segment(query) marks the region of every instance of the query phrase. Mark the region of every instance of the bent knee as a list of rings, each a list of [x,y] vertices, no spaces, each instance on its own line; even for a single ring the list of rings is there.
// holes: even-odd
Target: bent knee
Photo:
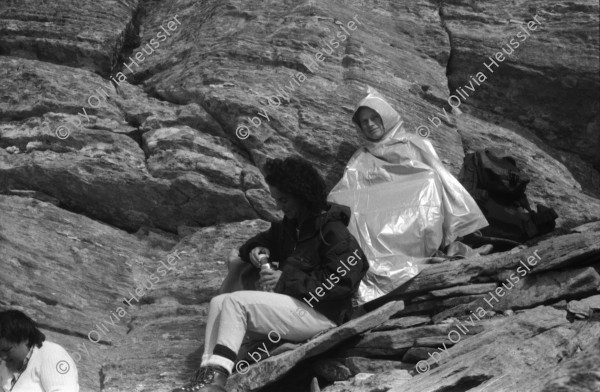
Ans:
[[[228,295],[229,294],[221,294],[214,297],[210,300],[210,305],[209,305],[211,308],[216,307],[221,307],[224,300]]]
[[[257,298],[255,294],[259,292],[253,291],[242,290],[224,294],[225,298],[223,300],[224,303],[229,305],[238,305],[244,307],[250,304],[256,304],[261,302],[260,298]]]
[[[212,298],[210,302],[210,306],[216,305],[221,306],[223,302],[243,302],[248,300],[254,292],[242,291],[237,291],[233,292],[220,294]]]
[[[237,270],[239,269],[246,264],[239,256],[235,255],[236,256],[231,255],[229,256],[227,266],[229,271]]]

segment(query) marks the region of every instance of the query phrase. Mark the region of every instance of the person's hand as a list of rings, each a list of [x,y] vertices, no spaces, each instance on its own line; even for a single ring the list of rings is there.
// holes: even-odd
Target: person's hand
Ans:
[[[261,270],[260,274],[260,278],[258,282],[260,286],[264,288],[265,291],[273,290],[277,284],[283,272],[279,270],[272,270],[264,269],[266,270]]]
[[[256,247],[251,250],[251,251],[249,255],[251,263],[256,267],[259,268],[261,267],[261,264],[259,260],[259,254],[265,254],[270,255],[270,250],[264,247]]]

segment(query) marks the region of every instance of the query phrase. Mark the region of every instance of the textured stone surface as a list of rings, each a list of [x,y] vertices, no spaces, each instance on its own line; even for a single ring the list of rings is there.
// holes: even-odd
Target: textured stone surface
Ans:
[[[449,332],[458,328],[453,325],[437,325],[433,326],[424,326],[398,330],[391,331],[371,332],[354,345],[355,347],[365,349],[374,349],[378,354],[389,355],[396,355],[400,350],[407,349],[413,346],[440,347],[444,344],[449,347],[453,344],[448,337]],[[476,326],[469,329],[464,333],[465,337],[480,333],[484,329],[480,326]]]
[[[437,352],[439,353],[438,348],[426,347],[411,347],[404,355],[402,359],[403,362],[416,363],[421,360],[426,360],[430,358],[430,354]]]
[[[407,391],[420,391],[429,392],[445,388],[472,388],[479,387],[488,391],[522,390],[521,383],[541,370],[553,367],[559,360],[568,358],[575,354],[580,337],[576,328],[567,321],[565,312],[543,307],[539,307],[511,317],[502,322],[488,322],[484,332],[461,341],[448,350],[448,355],[441,355],[438,366],[406,383],[399,383],[399,387],[394,387],[389,390],[394,392]],[[584,331],[581,336],[587,336],[594,331]]]
[[[593,268],[587,268],[564,271],[553,271],[549,273],[527,276],[516,283],[512,281],[505,282],[494,291],[481,298],[465,304],[458,305],[452,308],[437,313],[433,318],[434,322],[438,322],[448,317],[461,317],[475,311],[480,307],[487,311],[500,311],[510,309],[518,309],[532,307],[536,305],[552,302],[557,299],[567,297],[585,297],[591,293],[595,293],[600,285],[600,274]]]
[[[375,374],[396,369],[402,369],[406,370],[411,369],[414,365],[398,361],[371,359],[373,358],[353,357],[345,358],[330,358],[317,361],[313,365],[314,372],[328,382],[343,381],[360,374]]]
[[[122,118],[131,115],[131,122],[140,122],[151,115],[159,116],[167,123],[167,116],[176,116],[175,105],[160,103],[150,98],[144,114],[137,116],[126,108],[127,99],[119,96],[109,101],[94,113],[90,111],[90,126],[82,116],[84,128],[71,131],[69,139],[63,140],[54,137],[54,129],[67,121],[75,116],[43,113],[49,109],[24,107],[23,112],[38,111],[43,117],[33,117],[24,122],[0,125],[0,146],[16,146],[24,153],[29,142],[42,141],[26,153],[10,155],[1,149],[0,189],[32,189],[56,198],[68,209],[84,212],[94,218],[131,230],[136,230],[144,224],[175,232],[178,225],[209,225],[219,221],[254,218],[259,217],[245,196],[241,178],[242,171],[247,164],[237,153],[228,139],[190,128],[188,124],[196,126],[197,118],[178,122],[179,128],[160,128],[144,133],[142,140],[135,128],[127,124]],[[70,91],[61,85],[62,71],[69,68],[25,60],[19,60],[31,73],[28,78],[32,90],[40,96],[51,95],[67,95]],[[72,83],[84,103],[85,83],[93,82],[92,87],[107,85],[98,76],[77,71]],[[16,94],[23,94],[23,84],[16,77],[13,81]],[[0,61],[12,68],[17,67],[17,60],[0,57]],[[135,102],[136,109],[140,109],[143,101]],[[130,90],[141,93],[138,88],[131,86]],[[22,111],[12,116],[23,116]]]
[[[202,344],[207,302],[216,294],[224,276],[226,254],[250,235],[268,227],[265,221],[249,221],[200,230],[179,242],[177,250],[181,252],[181,259],[166,276],[157,275],[160,280],[135,301],[130,294],[140,287],[149,286],[148,279],[167,259],[172,250],[163,250],[170,239],[152,232],[142,230],[134,235],[34,199],[0,195],[0,256],[3,267],[0,273],[0,308],[21,308],[39,322],[49,339],[63,345],[77,362],[82,391],[98,391],[102,382],[105,391],[118,392],[142,386],[154,390],[169,391],[195,370],[199,362],[198,351]],[[102,331],[102,325],[109,331],[101,335],[99,344],[90,341],[87,334],[94,330]],[[128,315],[117,319],[117,307],[123,307]],[[92,332],[91,339],[97,340],[99,336]],[[163,357],[161,361],[143,359]],[[121,302],[128,299],[133,307]]]
[[[363,373],[356,376],[350,381],[339,383],[336,385],[322,389],[322,392],[344,392],[348,391],[359,392],[367,392],[387,390],[392,386],[398,385],[411,379],[410,374],[405,370],[395,369],[393,370],[377,374]]]
[[[513,253],[505,252],[484,256],[476,256],[471,258],[450,263],[445,263],[426,266],[421,273],[409,282],[401,291],[405,294],[419,294],[447,287],[458,286],[473,282],[482,277],[494,277],[494,280],[501,281],[505,274],[515,272],[520,265],[520,261],[533,257],[537,250],[540,260],[529,273],[535,274],[551,269],[574,267],[597,261],[600,253],[600,235],[594,231],[580,234],[574,234],[551,238],[541,241],[531,248],[526,248]]]
[[[75,2],[68,0],[39,1],[23,0],[5,0],[0,6],[0,54],[67,65],[76,68],[84,68],[104,74],[108,74],[116,64],[122,49],[131,40],[136,40],[137,33],[133,18],[138,10],[139,0],[116,1],[108,0],[101,2]]]
[[[406,369],[411,366],[397,361],[380,360],[357,357],[350,357],[345,359],[344,363],[350,370],[353,374],[366,373],[375,373],[387,370],[396,369]]]
[[[379,325],[384,322],[392,315],[403,308],[404,304],[400,301],[395,301],[384,305],[376,310],[317,336],[296,349],[284,353],[276,357],[271,357],[255,365],[249,367],[245,374],[238,373],[229,378],[227,382],[227,388],[233,392],[253,391],[275,381],[302,360],[308,359],[325,351],[354,336]]]
[[[394,318],[373,329],[373,331],[381,331],[397,329],[406,328],[420,325],[425,324],[429,324],[431,320],[429,317],[417,316],[410,316],[408,317]]]
[[[97,375],[103,360],[127,331],[131,316],[131,309],[120,302],[129,290],[135,290],[134,279],[142,274],[155,262],[151,258],[164,252],[153,249],[150,244],[122,231],[114,229],[83,216],[65,211],[51,204],[28,198],[0,195],[0,256],[2,263],[0,274],[0,304],[2,308],[19,308],[35,319],[47,334],[47,339],[63,345],[76,361],[83,386],[87,390],[98,383]],[[121,319],[113,314],[119,306],[127,307],[127,315]],[[104,324],[110,332],[99,335],[91,330],[103,330],[97,324]],[[88,341],[88,334],[100,344]]]
[[[222,282],[228,252],[281,216],[268,194],[260,168],[267,158],[299,154],[314,163],[332,187],[359,143],[349,118],[367,83],[381,91],[401,114],[409,133],[426,124],[430,129],[429,137],[451,173],[458,174],[466,150],[490,147],[511,153],[531,179],[527,192],[532,203],[550,205],[558,211],[557,231],[519,251],[427,267],[407,288],[407,294],[458,301],[506,278],[536,248],[543,259],[531,272],[532,284],[520,306],[530,307],[542,301],[560,302],[578,312],[588,294],[575,286],[592,286],[600,269],[598,223],[600,207],[600,176],[598,172],[598,4],[589,0],[512,3],[495,0],[472,2],[339,0],[294,2],[223,0],[124,1],[2,0],[0,5],[0,194],[0,218],[0,308],[19,307],[38,319],[49,339],[64,345],[78,362],[83,391],[168,391],[186,381],[200,363],[207,304]],[[355,375],[337,390],[370,392],[393,387],[405,391],[467,390],[515,391],[525,384],[554,391],[560,384],[577,392],[577,379],[595,380],[595,370],[586,370],[599,361],[588,349],[599,335],[595,316],[566,324],[573,313],[543,307],[546,316],[527,310],[480,321],[486,330],[451,347],[452,356],[429,374],[412,378],[401,371],[369,366],[344,364]],[[451,111],[446,98],[469,79],[536,12],[544,19],[541,27],[482,84],[458,109]],[[89,341],[86,334],[98,324],[106,324],[129,290],[140,285],[173,250],[183,251],[179,265],[103,336],[100,345]],[[138,67],[127,58],[141,51],[175,15],[181,23]],[[316,68],[309,61],[355,17],[362,23]],[[384,324],[388,334],[417,326],[414,318],[402,318]],[[407,309],[431,314],[439,303],[407,303]],[[414,350],[439,340],[424,337],[405,350]],[[289,87],[277,106],[265,99],[281,93],[282,86]],[[330,352],[361,352],[349,342]],[[300,381],[285,386],[287,392],[305,392]],[[235,135],[240,126],[248,127],[251,136],[242,140]],[[330,341],[310,349],[327,356]],[[128,78],[123,83],[110,79],[123,70]],[[575,225],[581,233],[556,237]],[[71,132],[67,139],[58,139],[56,129]],[[560,276],[586,279],[561,283]],[[432,315],[438,323],[445,318],[443,312]],[[439,116],[439,128],[427,120]]]
[[[591,297],[585,298],[579,301],[570,301],[567,306],[567,310],[572,313],[579,318],[589,318],[593,311],[600,311],[600,295],[596,295]]]
[[[531,130],[546,143],[560,150],[578,154],[599,169],[600,161],[596,152],[600,147],[600,125],[599,121],[600,85],[597,54],[599,49],[598,20],[598,3],[592,0],[569,3],[558,1],[531,1],[525,5],[497,0],[474,3],[466,2],[445,3],[441,10],[442,20],[448,32],[452,49],[452,55],[448,64],[448,79],[450,91],[455,94],[458,87],[470,95],[466,100],[468,104],[502,117],[508,129],[514,129],[522,125]],[[475,89],[473,93],[464,87],[480,70],[488,77],[479,88],[474,82]],[[568,154],[564,154],[561,159],[567,166],[578,167]],[[491,65],[492,71],[487,70],[484,63],[491,64],[491,55],[499,66]],[[596,183],[596,192],[599,184],[597,174],[594,179],[590,176],[586,181]],[[494,56],[498,51],[505,55],[499,59]],[[532,22],[531,30],[526,26],[526,22]],[[517,126],[507,124],[507,120],[515,122]],[[584,41],[584,53],[579,52]],[[537,15],[540,25],[533,19]]]
[[[577,232],[596,231],[600,231],[600,221],[593,221],[576,227],[572,229],[573,232]]]
[[[348,367],[341,361],[328,359],[326,360],[321,360],[317,361],[314,365],[314,369],[315,373],[329,382],[332,382],[345,380],[351,377],[352,373]]]
[[[281,157],[295,152],[313,161],[333,186],[340,174],[358,142],[348,118],[367,83],[381,90],[404,117],[406,128],[411,132],[424,123],[433,128],[430,136],[441,158],[456,175],[462,163],[464,149],[496,146],[512,152],[532,179],[529,189],[531,202],[551,204],[559,213],[558,227],[600,218],[600,202],[582,193],[580,185],[557,158],[559,154],[544,146],[542,140],[525,138],[513,126],[503,126],[470,114],[452,116],[437,129],[426,119],[440,112],[448,95],[445,62],[450,59],[451,76],[464,67],[464,47],[472,37],[451,45],[447,33],[455,28],[473,32],[472,20],[462,19],[462,7],[431,2],[407,5],[379,4],[376,12],[367,14],[358,2],[349,7],[342,2],[284,4],[258,3],[252,7],[238,0],[229,2],[178,0],[174,4],[150,2],[139,8],[134,1],[113,6],[109,14],[99,14],[93,4],[76,9],[81,17],[58,27],[52,24],[33,30],[24,26],[36,23],[25,15],[50,13],[60,19],[68,0],[33,8],[33,1],[25,7],[6,6],[4,28],[10,34],[0,43],[3,95],[0,105],[1,189],[37,190],[59,200],[64,207],[135,232],[142,224],[175,232],[177,225],[205,225],[260,217],[271,221],[277,216],[263,186],[250,186],[241,178],[251,167],[260,167],[267,157]],[[335,20],[347,23],[355,16],[362,24],[317,68],[307,66],[315,51],[342,32]],[[181,25],[151,54],[127,71],[124,62],[146,47],[165,23],[177,15]],[[107,61],[112,62],[111,77],[124,70],[128,80],[116,84],[104,71],[97,75],[85,64],[96,64],[102,68]],[[292,90],[279,106],[269,105],[264,96],[274,96],[285,86]],[[52,136],[59,125],[68,127],[72,135],[64,141]],[[55,49],[47,57],[36,45],[46,46],[60,33]],[[234,135],[237,127],[248,126],[252,135],[243,141]],[[480,10],[490,23],[496,2]],[[109,42],[87,53],[83,48],[92,41]],[[540,42],[530,40],[528,49],[539,51]],[[583,116],[568,116],[563,113],[565,121],[578,122]],[[57,177],[69,178],[71,187],[64,186]],[[69,47],[78,52],[78,56],[66,56]],[[469,64],[480,66],[480,58],[473,57]],[[300,71],[307,78],[296,84]],[[570,40],[568,34],[557,33],[561,39]],[[83,173],[72,166],[91,168]],[[440,15],[453,15],[447,22]],[[49,28],[49,37],[39,38]],[[482,51],[479,41],[471,44]],[[7,153],[17,147],[20,154]]]
[[[495,300],[489,301],[494,304],[494,311],[503,310],[511,308],[520,309],[518,308],[532,307],[538,304],[551,302],[554,299],[563,298],[571,296],[578,297],[584,296],[588,293],[595,293],[600,285],[600,274],[593,268],[588,268],[584,269],[575,269],[567,271],[554,271],[542,274],[534,275],[515,284],[513,288],[507,290],[502,285],[503,291],[498,291],[503,295],[500,299],[500,294],[494,292],[498,301],[497,307]],[[485,296],[489,300],[491,295]],[[512,287],[508,283],[507,287]]]
[[[600,390],[600,372],[598,366],[600,358],[600,340],[596,339],[596,341],[582,349],[584,350],[577,356],[564,361],[555,367],[547,370],[540,377],[546,382],[538,383],[528,382],[532,392],[551,392],[558,391],[581,392]]]
[[[93,344],[85,336],[98,322],[108,326],[107,319],[127,293],[146,279],[166,257],[171,238],[160,235],[158,231],[142,230],[132,235],[59,208],[52,204],[17,196],[1,196],[0,201],[3,219],[0,225],[3,266],[2,307],[21,306],[39,320],[50,339],[64,345],[75,358],[82,373],[82,391],[98,390],[98,373],[103,375],[104,390],[113,392],[134,389],[168,391],[191,375],[199,363],[207,301],[216,293],[224,274],[226,254],[249,236],[268,227],[268,222],[258,220],[204,228],[178,241],[176,249],[184,253],[176,271],[164,279],[120,322],[104,338],[108,344]],[[563,244],[552,248],[554,255],[540,245],[538,254],[544,255],[543,262],[563,269],[578,266],[588,253],[581,251],[581,245],[595,239],[588,233],[553,238],[545,244]],[[470,276],[475,264],[493,276],[518,259],[531,254],[530,250],[465,260],[462,273]],[[493,346],[502,353],[509,347],[520,347],[522,343],[492,340],[481,342],[482,346]],[[425,340],[431,345],[442,343],[445,337],[439,335],[435,338],[415,339],[411,347],[422,347]],[[397,318],[396,327],[425,322],[429,318]],[[80,272],[72,274],[55,272],[78,267]],[[26,288],[32,283],[44,289],[31,292]],[[596,332],[591,330],[586,341],[581,340],[582,348]],[[494,323],[492,329],[513,327]],[[458,345],[476,338],[479,334],[462,340]],[[46,259],[54,263],[51,270],[46,267]],[[27,268],[11,269],[15,262]],[[559,347],[558,343],[546,342],[549,347]],[[500,318],[496,322],[509,322],[510,318]],[[380,373],[375,369],[364,368],[360,370]],[[544,276],[545,272],[531,275],[536,278]],[[574,256],[575,263],[569,263],[569,255]],[[43,276],[30,271],[46,271]],[[452,325],[440,326],[446,332]],[[402,333],[403,329],[384,332]],[[534,324],[526,324],[527,328],[536,328]],[[285,361],[283,356],[272,361]],[[157,361],[143,358],[162,358]]]
[[[475,284],[464,286],[459,286],[453,287],[446,289],[437,290],[433,290],[429,293],[434,297],[450,297],[463,295],[470,294],[483,294],[495,289],[497,284],[491,283],[487,284]]]

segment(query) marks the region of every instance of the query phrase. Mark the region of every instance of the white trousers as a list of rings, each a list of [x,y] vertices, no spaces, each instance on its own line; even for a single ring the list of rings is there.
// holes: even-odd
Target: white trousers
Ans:
[[[247,332],[268,336],[269,340],[276,342],[280,339],[299,342],[309,339],[320,332],[335,327],[335,323],[311,307],[305,302],[282,294],[258,291],[237,291],[232,293],[222,294],[213,298],[210,303],[206,329],[204,353],[201,366],[220,366],[227,369],[231,374],[235,361],[213,353],[215,346],[220,345],[226,347],[237,354]]]

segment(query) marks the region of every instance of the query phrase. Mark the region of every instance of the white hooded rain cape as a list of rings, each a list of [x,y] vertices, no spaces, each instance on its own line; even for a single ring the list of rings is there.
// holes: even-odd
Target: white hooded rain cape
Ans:
[[[431,143],[422,137],[406,133],[403,128],[401,117],[378,92],[369,89],[368,94],[358,105],[357,109],[363,106],[373,109],[381,116],[386,133],[379,142],[371,142],[365,138],[355,122],[359,134],[364,141],[364,146],[357,150],[348,163],[342,178],[330,193],[328,200],[351,207],[352,215],[348,228],[359,242],[370,263],[370,268],[360,284],[358,295],[359,303],[369,302],[393,290],[417,274],[421,265],[432,256],[441,245],[447,246],[457,238],[489,225],[476,203],[466,190],[450,172],[444,167]]]

